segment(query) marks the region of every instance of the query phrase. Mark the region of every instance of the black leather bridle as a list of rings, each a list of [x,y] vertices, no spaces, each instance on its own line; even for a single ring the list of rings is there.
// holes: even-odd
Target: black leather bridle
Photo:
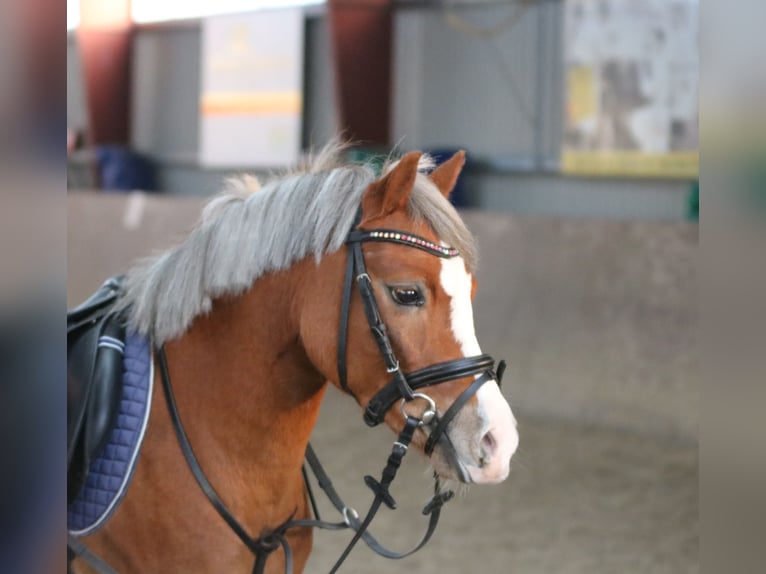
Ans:
[[[354,282],[358,287],[367,321],[383,359],[387,372],[392,375],[392,380],[376,393],[365,407],[364,418],[367,425],[375,426],[381,423],[389,409],[398,401],[408,402],[417,399],[424,399],[429,406],[421,417],[422,426],[430,427],[431,431],[425,447],[426,454],[430,456],[454,417],[483,384],[491,380],[500,382],[506,363],[500,360],[496,374],[494,370],[494,360],[490,355],[484,354],[442,362],[408,373],[404,373],[395,354],[385,325],[381,317],[362,250],[362,244],[366,242],[389,242],[419,249],[437,257],[449,259],[460,255],[456,249],[439,245],[419,236],[398,230],[378,229],[367,231],[358,229],[361,211],[347,240],[348,250],[337,344],[337,363],[339,383],[346,393],[356,396],[348,384],[347,369],[348,324]],[[452,406],[441,416],[437,414],[434,401],[424,393],[416,392],[426,387],[476,375],[480,375],[454,402]]]
[[[440,440],[449,443],[446,431],[451,421],[482,385],[490,381],[500,382],[506,364],[501,360],[494,372],[494,358],[485,354],[442,362],[408,373],[402,371],[381,317],[367,270],[361,245],[366,242],[389,242],[419,249],[441,258],[458,257],[457,250],[439,245],[413,234],[391,229],[358,230],[361,209],[346,242],[348,251],[338,334],[337,361],[339,384],[346,393],[355,396],[348,383],[347,370],[348,325],[354,283],[358,286],[366,318],[387,370],[393,378],[365,405],[364,420],[371,427],[381,423],[389,409],[399,401],[406,403],[420,398],[428,404],[419,419],[401,411],[405,422],[395,441],[380,479],[367,475],[364,482],[374,492],[374,499],[364,519],[341,499],[311,446],[307,444],[306,461],[318,483],[343,519],[337,523],[321,520],[305,465],[303,475],[315,519],[288,519],[269,533],[254,539],[231,513],[207,478],[193,450],[181,420],[172,389],[164,345],[155,350],[169,413],[181,450],[196,481],[216,511],[254,556],[253,574],[263,574],[269,556],[281,547],[285,555],[285,573],[292,574],[292,552],[285,534],[292,528],[309,527],[333,530],[352,529],[356,533],[330,571],[335,574],[359,540],[363,540],[376,553],[389,559],[401,559],[418,551],[429,541],[437,526],[442,506],[454,496],[452,491],[442,491],[439,479],[434,475],[434,494],[422,511],[429,519],[427,529],[420,542],[408,552],[394,552],[381,545],[367,529],[383,503],[394,510],[396,503],[389,490],[417,429],[426,427],[430,431],[424,450],[429,457]],[[419,390],[423,388],[471,376],[476,378],[442,415],[438,414],[434,400]],[[68,544],[75,555],[85,560],[100,574],[115,574],[108,564],[88,550],[84,544],[70,536]]]

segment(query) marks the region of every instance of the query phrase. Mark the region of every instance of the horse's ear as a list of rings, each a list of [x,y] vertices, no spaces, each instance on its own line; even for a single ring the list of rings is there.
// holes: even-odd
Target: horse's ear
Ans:
[[[405,207],[414,186],[418,170],[418,165],[422,152],[409,152],[402,157],[393,168],[384,176],[370,185],[365,194],[363,209],[366,213],[364,221],[387,215]]]
[[[461,150],[454,154],[451,158],[441,164],[429,174],[431,180],[441,192],[444,197],[448,198],[455,186],[465,162],[465,151]]]

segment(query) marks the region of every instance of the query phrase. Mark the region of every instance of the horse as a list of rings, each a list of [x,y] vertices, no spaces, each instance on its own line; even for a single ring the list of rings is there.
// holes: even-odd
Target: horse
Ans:
[[[251,175],[229,180],[224,191],[208,202],[196,227],[177,246],[137,264],[127,275],[116,304],[130,334],[145,338],[157,352],[151,362],[148,420],[128,489],[106,523],[80,539],[118,573],[245,572],[302,572],[312,547],[312,510],[302,471],[308,443],[329,383],[356,399],[370,426],[383,422],[398,436],[382,480],[369,482],[378,503],[387,503],[387,484],[408,448],[426,453],[437,478],[487,485],[505,480],[519,439],[515,417],[499,388],[493,360],[482,354],[474,330],[472,304],[477,286],[474,276],[477,260],[475,241],[448,199],[466,159],[462,151],[436,168],[428,156],[414,151],[386,164],[379,176],[371,166],[343,162],[343,146],[331,143],[297,169],[261,183]],[[361,536],[358,517],[348,516],[344,507],[344,522]],[[103,345],[110,351],[120,350],[119,340],[107,337]],[[91,571],[81,559],[71,564],[74,573]]]

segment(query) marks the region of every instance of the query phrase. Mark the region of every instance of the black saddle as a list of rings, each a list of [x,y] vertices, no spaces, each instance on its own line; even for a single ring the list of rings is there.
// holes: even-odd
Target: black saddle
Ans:
[[[91,462],[102,450],[117,419],[122,391],[123,360],[125,339],[125,326],[122,317],[114,309],[114,304],[122,291],[124,277],[109,278],[89,299],[67,313],[67,489],[68,504],[74,500],[82,487]]]

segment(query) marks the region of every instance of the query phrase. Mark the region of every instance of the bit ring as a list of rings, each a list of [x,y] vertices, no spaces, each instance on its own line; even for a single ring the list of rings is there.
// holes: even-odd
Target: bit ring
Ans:
[[[436,416],[436,405],[434,399],[423,393],[413,393],[413,397],[412,400],[421,399],[425,400],[428,404],[427,408],[421,415],[419,421],[419,426],[424,426],[430,424]],[[408,401],[404,398],[401,399],[401,411],[404,418],[407,419],[408,415],[405,410],[405,406]]]

